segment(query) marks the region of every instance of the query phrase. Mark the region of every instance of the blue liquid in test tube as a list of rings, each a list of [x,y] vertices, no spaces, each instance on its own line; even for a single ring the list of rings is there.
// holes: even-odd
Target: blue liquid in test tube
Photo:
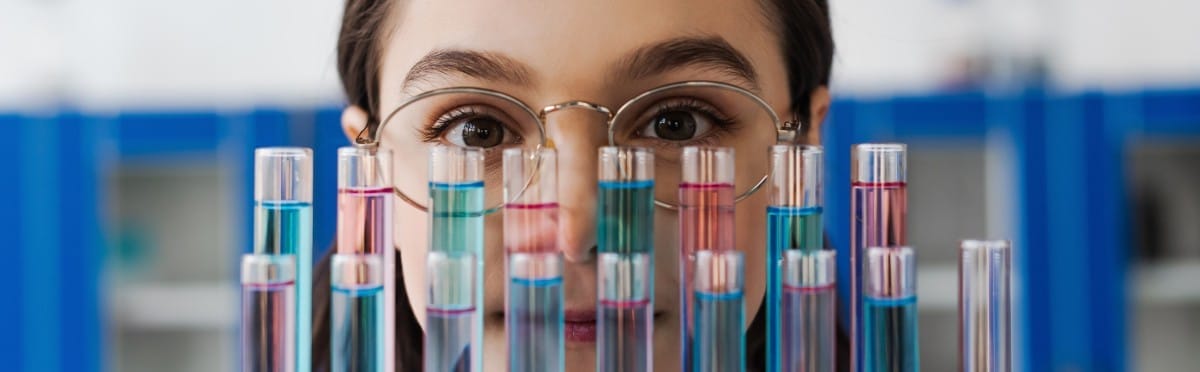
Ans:
[[[294,308],[293,339],[295,352],[294,359],[295,372],[307,372],[311,370],[311,318],[312,214],[312,151],[306,148],[274,147],[255,149],[255,190],[254,239],[253,250],[255,254],[291,256],[295,263]]]
[[[766,305],[767,323],[767,351],[766,370],[771,372],[782,371],[814,371],[809,369],[794,369],[790,363],[796,356],[785,350],[784,339],[801,336],[785,333],[794,331],[781,322],[784,317],[796,315],[793,310],[786,309],[784,284],[781,278],[786,254],[794,252],[815,253],[823,248],[823,234],[821,221],[823,184],[822,175],[823,149],[819,146],[797,145],[775,145],[770,148],[770,177],[768,183],[769,204],[767,208],[767,261],[765,266],[767,273]]]
[[[695,330],[693,367],[695,371],[708,372],[739,372],[745,370],[744,304],[743,291],[743,256],[741,251],[700,251],[696,253],[694,289],[695,313]]]
[[[425,354],[425,371],[478,371],[482,369],[483,316],[480,307],[483,302],[483,227],[484,211],[483,153],[481,149],[446,146],[436,146],[431,149],[429,169],[430,204],[429,209],[431,234],[427,265],[429,292],[427,311]]]
[[[914,372],[919,370],[917,314],[915,286],[915,258],[912,249],[907,247],[889,248],[872,247],[866,250],[863,282],[864,296],[863,353],[864,357],[862,365],[866,372]]]

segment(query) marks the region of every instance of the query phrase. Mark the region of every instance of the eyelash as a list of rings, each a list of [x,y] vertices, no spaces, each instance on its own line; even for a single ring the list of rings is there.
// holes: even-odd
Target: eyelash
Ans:
[[[483,116],[474,106],[456,107],[455,108],[439,116],[432,125],[421,129],[421,133],[422,137],[425,142],[433,142],[438,140],[445,132],[450,124],[462,119]]]
[[[730,117],[711,105],[695,98],[679,98],[668,102],[660,104],[654,109],[652,117],[675,111],[693,111],[707,116],[712,119],[717,126],[724,129],[735,129],[737,122],[735,118]]]

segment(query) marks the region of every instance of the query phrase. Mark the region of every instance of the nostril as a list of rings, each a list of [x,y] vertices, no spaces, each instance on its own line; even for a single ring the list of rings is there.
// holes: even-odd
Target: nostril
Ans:
[[[568,249],[563,252],[564,257],[567,261],[578,264],[591,262],[594,258],[598,247],[594,245],[589,248],[577,250],[573,249]]]

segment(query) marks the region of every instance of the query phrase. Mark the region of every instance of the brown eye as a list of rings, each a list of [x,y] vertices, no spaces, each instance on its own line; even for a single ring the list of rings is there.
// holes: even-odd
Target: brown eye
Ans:
[[[459,131],[460,140],[463,145],[473,147],[489,148],[499,145],[503,142],[505,135],[505,128],[503,124],[493,118],[483,117],[478,117],[465,120],[460,124],[461,128]],[[453,135],[454,130],[450,131]]]
[[[651,127],[656,137],[664,139],[678,141],[687,140],[693,138],[697,129],[697,120],[693,114],[685,111],[671,111],[662,113],[652,119]]]

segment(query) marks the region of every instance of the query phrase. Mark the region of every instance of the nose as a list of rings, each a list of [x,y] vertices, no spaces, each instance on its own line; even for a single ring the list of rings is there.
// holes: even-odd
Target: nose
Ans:
[[[597,189],[597,154],[598,148],[607,144],[607,129],[604,122],[605,114],[590,110],[577,109],[560,111],[549,117],[546,123],[546,130],[548,138],[554,145],[559,154],[558,173],[558,190],[560,210],[560,246],[565,260],[574,263],[588,263],[594,258],[596,247],[595,221]]]

